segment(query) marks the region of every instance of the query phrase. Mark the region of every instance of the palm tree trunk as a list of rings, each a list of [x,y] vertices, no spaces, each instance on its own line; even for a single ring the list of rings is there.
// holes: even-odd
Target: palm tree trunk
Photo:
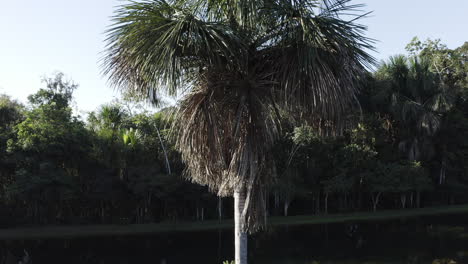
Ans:
[[[283,209],[284,213],[284,216],[288,216],[288,211],[290,203],[290,201],[286,199],[284,202],[284,209],[283,207],[284,211]]]
[[[401,195],[400,193],[400,197],[402,208],[405,209],[406,207],[406,194],[402,193]]]
[[[439,178],[439,183],[440,185],[444,183],[445,182],[446,170],[446,164],[445,159],[442,163],[442,165],[440,169]]]
[[[413,199],[414,201],[413,196],[413,192],[411,192],[410,195],[410,207],[413,207]]]
[[[159,130],[159,129],[156,125],[156,130],[160,143],[162,149],[164,154],[166,164],[167,172],[168,174],[172,174],[171,171],[171,169],[168,157],[165,146],[162,140]]]
[[[315,212],[316,214],[320,214],[320,203],[321,205],[320,200],[321,195],[320,194],[320,190],[317,195],[316,204]]]
[[[324,205],[324,213],[327,214],[328,214],[328,201],[329,193],[327,192],[325,192]]]
[[[245,222],[245,215],[243,215],[244,208],[246,196],[246,191],[242,188],[238,188],[234,193],[234,204],[235,232],[234,236],[235,238],[235,264],[247,264],[247,234],[244,230]]]
[[[274,196],[274,214],[276,215],[280,214],[278,213],[279,203],[279,195],[277,191],[275,191]]]
[[[372,201],[373,205],[373,212],[376,212],[377,211],[377,207],[379,202],[379,197],[380,199],[381,192],[378,192],[378,193],[374,195],[375,194],[371,194]]]
[[[420,208],[420,191],[417,191],[416,202],[416,207],[419,208]]]
[[[218,211],[217,209],[218,213],[218,219],[221,223],[222,217],[222,197],[220,196],[218,196],[218,209],[217,207]]]

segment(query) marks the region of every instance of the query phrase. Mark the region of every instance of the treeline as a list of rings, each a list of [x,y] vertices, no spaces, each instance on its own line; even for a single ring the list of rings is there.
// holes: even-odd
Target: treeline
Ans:
[[[273,149],[277,167],[277,174],[268,193],[268,211],[270,215],[334,213],[456,204],[468,202],[468,103],[466,99],[468,88],[468,42],[456,49],[449,49],[438,41],[414,39],[407,47],[409,54],[393,57],[381,65],[365,79],[359,99],[360,109],[348,116],[350,125],[332,137],[328,135],[328,123],[322,120],[313,120],[309,125],[297,124],[292,117],[285,114],[281,126],[286,131]],[[145,111],[132,112],[129,101],[104,105],[95,112],[89,113],[85,121],[73,114],[71,104],[76,84],[66,81],[61,73],[44,81],[45,87],[29,97],[29,103],[26,107],[5,95],[0,97],[0,225],[5,226],[37,224],[143,223],[160,221],[197,220],[232,217],[231,202],[208,192],[207,188],[192,184],[183,178],[184,166],[169,134],[173,121],[169,109],[153,113]]]
[[[168,141],[166,124],[163,118],[164,113],[151,114],[147,113],[132,114],[128,107],[129,102],[104,105],[98,111],[89,113],[85,122],[73,114],[71,106],[73,91],[78,87],[71,82],[67,82],[62,73],[43,81],[47,86],[29,97],[29,106],[25,107],[6,96],[0,97],[0,116],[1,120],[0,137],[0,220],[4,225],[41,224],[136,223],[140,223],[172,219],[189,219],[198,212],[200,219],[204,217],[203,206],[217,207],[208,198],[214,198],[203,188],[188,182],[181,178],[183,168],[178,153],[173,150],[173,145]]]

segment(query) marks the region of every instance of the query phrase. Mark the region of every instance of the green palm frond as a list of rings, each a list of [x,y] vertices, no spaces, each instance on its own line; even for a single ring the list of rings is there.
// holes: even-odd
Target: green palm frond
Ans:
[[[141,137],[140,131],[137,129],[129,128],[131,129],[126,129],[122,134],[122,140],[124,145],[127,146],[133,147],[137,145]]]
[[[243,58],[244,50],[240,42],[228,27],[223,24],[204,21],[203,19],[195,16],[195,10],[180,6],[176,3],[171,4],[164,1],[147,1],[140,3],[133,3],[122,7],[116,13],[114,26],[108,31],[107,48],[107,55],[103,59],[104,74],[109,75],[109,79],[114,86],[131,91],[136,94],[143,94],[156,103],[160,94],[177,95],[178,90],[182,90],[193,81],[194,76],[211,67],[224,67],[228,70],[233,70],[237,65],[233,61]]]
[[[449,111],[453,106],[456,98],[452,94],[448,92],[443,91],[434,95],[430,98],[424,103],[425,107],[432,110],[432,111],[440,113],[445,113]]]
[[[119,129],[122,124],[124,121],[127,115],[120,106],[116,105],[105,105],[103,106],[102,106],[98,114],[98,120],[96,120],[102,124],[98,124],[103,128],[115,129]]]
[[[419,131],[423,131],[425,135],[433,136],[431,135],[433,135],[439,130],[441,122],[441,117],[439,114],[432,112],[427,112],[422,114],[418,123],[419,127]]]
[[[332,10],[325,9],[319,10],[314,9],[319,1],[279,1],[280,5],[276,14],[278,22],[273,31],[278,33],[263,41],[270,46],[262,50],[260,61],[264,62],[266,70],[272,74],[272,78],[278,85],[277,100],[290,107],[299,107],[308,109],[320,115],[331,119],[338,116],[356,100],[352,97],[357,91],[357,79],[361,76],[365,67],[374,62],[371,57],[365,50],[371,48],[371,40],[362,36],[363,26],[350,21],[345,21],[339,18],[340,12],[349,11],[345,4],[350,1],[329,1],[329,6],[336,8]],[[351,95],[344,97],[339,95],[343,94]],[[334,6],[331,2],[335,2]]]
[[[392,57],[389,61],[381,65],[380,69],[376,72],[376,76],[380,85],[381,91],[376,95],[382,95],[383,99],[387,95],[389,110],[395,120],[399,122],[401,126],[401,149],[407,153],[410,160],[418,159],[424,156],[429,157],[429,152],[434,152],[427,146],[431,146],[431,137],[435,135],[440,128],[443,116],[451,110],[455,101],[455,92],[454,88],[447,87],[441,79],[439,74],[433,71],[427,58],[421,57],[412,57],[410,58],[401,55]]]

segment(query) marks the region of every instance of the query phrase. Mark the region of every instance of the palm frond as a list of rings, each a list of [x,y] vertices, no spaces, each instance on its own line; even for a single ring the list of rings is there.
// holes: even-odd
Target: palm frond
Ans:
[[[266,42],[270,44],[269,48],[263,50],[260,60],[265,62],[265,66],[272,74],[272,78],[277,84],[278,89],[275,93],[277,100],[284,103],[287,108],[295,109],[302,108],[326,119],[330,119],[338,123],[339,119],[349,108],[357,103],[355,96],[358,91],[358,82],[367,67],[374,63],[373,58],[367,53],[366,49],[372,49],[371,40],[361,35],[365,27],[356,23],[343,20],[339,17],[339,12],[355,8],[346,6],[347,1],[338,1],[328,5],[333,9],[316,14],[312,4],[318,1],[293,1],[294,3],[288,5],[289,1],[284,1],[277,12],[279,24],[276,35]]]
[[[241,81],[239,76],[235,77],[228,73],[214,74],[210,72],[203,75],[204,82],[198,84],[196,88],[182,100],[177,117],[179,124],[172,131],[176,131],[177,145],[187,166],[187,176],[195,182],[207,186],[212,190],[223,196],[230,196],[236,188],[242,187],[246,189],[247,193],[246,209],[245,213],[249,230],[256,230],[263,222],[266,210],[258,210],[264,206],[263,193],[266,185],[274,179],[270,176],[275,175],[271,154],[271,148],[278,134],[277,128],[268,103],[254,91],[245,86],[249,84],[257,88],[267,85],[261,83],[251,84],[255,80]]]
[[[104,74],[109,76],[111,84],[119,88],[132,91],[136,94],[144,94],[157,103],[159,94],[164,92],[173,97],[181,88],[189,85],[193,80],[193,76],[210,67],[223,67],[230,69],[237,66],[232,62],[243,58],[244,49],[238,39],[226,25],[207,22],[195,16],[193,10],[176,4],[158,0],[126,5],[117,11],[114,18],[115,24],[108,30],[107,49],[107,55],[103,59]]]

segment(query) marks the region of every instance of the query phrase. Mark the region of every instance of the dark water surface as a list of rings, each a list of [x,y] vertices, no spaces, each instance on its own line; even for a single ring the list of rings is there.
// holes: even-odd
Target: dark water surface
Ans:
[[[299,226],[289,227],[275,227],[249,238],[249,260],[251,264],[355,264],[359,263],[378,264],[402,263],[406,264],[431,263],[436,259],[444,259],[445,263],[468,263],[468,216],[428,217],[402,221]],[[0,263],[16,264],[27,251],[34,264],[62,264],[66,263],[75,264],[89,263],[102,264],[187,264],[195,263],[220,264],[225,260],[233,259],[233,236],[231,231],[213,231],[205,232],[167,233],[148,236],[59,240],[17,241],[0,241]]]

